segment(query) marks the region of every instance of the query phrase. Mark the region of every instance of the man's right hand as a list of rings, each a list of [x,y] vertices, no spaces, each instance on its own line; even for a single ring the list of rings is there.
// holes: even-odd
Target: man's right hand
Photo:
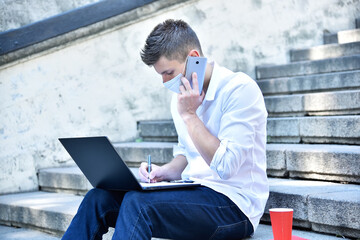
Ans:
[[[139,168],[139,172],[140,178],[142,182],[149,182],[149,178],[151,183],[158,182],[160,182],[164,180],[164,177],[162,173],[162,167],[155,165],[156,164],[151,164],[151,171],[149,175],[148,170],[148,163],[146,162],[142,162]]]
[[[187,165],[187,161],[184,155],[177,155],[173,160],[166,164],[161,166],[158,166],[154,164],[151,164],[151,171],[149,176],[148,169],[148,163],[146,162],[141,163],[140,167],[139,168],[139,175],[142,182],[149,182],[150,178],[150,182],[154,182],[167,181],[177,180],[181,179],[181,174]]]

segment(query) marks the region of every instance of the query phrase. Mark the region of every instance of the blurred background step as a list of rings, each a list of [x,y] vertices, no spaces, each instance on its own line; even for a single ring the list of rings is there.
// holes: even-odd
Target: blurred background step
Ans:
[[[149,154],[152,158],[152,163],[156,164],[161,165],[168,162],[172,160],[173,156],[173,146],[177,144],[176,142],[131,142],[127,143],[115,143],[114,146],[119,154],[129,167],[139,167],[141,162],[146,162]]]
[[[293,62],[313,60],[318,60],[345,56],[349,56],[353,55],[360,54],[360,42],[349,42],[351,43],[337,44],[331,44],[318,46],[306,49],[300,49],[290,50],[290,61]]]
[[[309,229],[314,229],[318,231],[328,231],[326,228],[331,229],[330,234],[341,234],[345,236],[355,236],[359,237],[359,222],[352,220],[360,218],[358,209],[360,198],[360,186],[356,185],[331,183],[327,182],[281,179],[270,178],[270,195],[263,220],[268,222],[268,209],[272,207],[289,207],[294,208],[294,226],[304,227]],[[15,226],[25,226],[39,229],[56,234],[60,237],[66,229],[77,210],[79,205],[83,198],[82,196],[76,196],[69,194],[59,193],[31,192],[27,193],[12,194],[0,196],[0,221]]]
[[[174,124],[172,121],[166,120],[150,120],[146,121],[139,121],[138,124],[138,130],[140,134],[141,139],[144,141],[152,141],[159,142],[157,141],[173,142],[177,142],[177,135]]]
[[[69,194],[57,193],[35,192],[24,193],[12,194],[0,196],[0,221],[4,221],[18,227],[27,226],[32,227],[61,236],[67,228],[76,212],[83,197]]]
[[[89,190],[93,188],[92,186],[81,171],[77,166],[70,166],[66,167],[51,168],[39,169],[38,175],[39,183],[39,187],[41,191],[70,194],[81,195],[85,195]],[[130,168],[133,174],[138,178],[138,168]]]
[[[72,167],[66,167],[50,168],[40,169],[38,173],[39,187],[41,191],[52,192],[57,192],[73,194],[78,195],[85,195],[92,187],[90,183],[86,178],[81,171],[76,165]]]
[[[352,145],[313,144],[267,144],[266,148],[267,160],[267,170],[268,176],[277,177],[284,177],[308,179],[313,179],[325,181],[334,181],[341,182],[360,183],[360,146]]]
[[[360,203],[360,185],[340,184],[327,182],[281,179],[270,178],[270,195],[266,207],[265,213],[261,220],[269,221],[269,213],[268,209],[273,208],[281,207],[294,209],[294,218],[293,225],[318,231],[326,232],[356,238],[360,237],[360,213],[359,209]]]
[[[42,232],[30,229],[24,228],[13,227],[5,226],[0,225],[0,239],[3,240],[60,240],[60,237],[53,236]]]
[[[318,115],[351,115],[360,113],[360,90],[344,90],[346,91],[327,92],[303,94],[286,95],[276,96],[265,96],[264,99],[269,116],[295,116]]]
[[[261,80],[257,81],[257,85],[258,84],[264,96],[271,95],[280,95],[296,93],[302,93],[330,91],[360,89],[360,71],[350,71],[348,72],[340,72],[323,74],[303,76],[293,77],[277,78]]]
[[[324,143],[349,144],[360,144],[360,115],[355,115],[353,116],[334,116],[300,117],[290,117],[268,118],[267,125],[267,137],[268,135],[267,143]]]
[[[354,42],[359,42],[360,40],[360,29],[351,29],[353,30],[348,30],[337,32],[339,33],[331,34],[324,34],[324,39],[323,37],[324,43],[325,44],[329,44],[338,43],[340,44]]]
[[[256,75],[258,80],[262,79],[277,78],[284,77],[299,76],[316,74],[336,72],[347,71],[360,70],[360,55],[354,55],[352,56],[348,56],[321,60],[311,61],[296,62],[287,64],[279,65],[260,66],[256,67]]]
[[[5,222],[14,226],[30,228],[39,230],[50,233],[61,238],[76,213],[83,198],[82,196],[76,196],[71,194],[42,192],[38,192],[29,192],[25,193],[11,194],[0,196],[0,223]],[[110,240],[113,231],[112,228],[110,232],[103,237],[104,240]]]

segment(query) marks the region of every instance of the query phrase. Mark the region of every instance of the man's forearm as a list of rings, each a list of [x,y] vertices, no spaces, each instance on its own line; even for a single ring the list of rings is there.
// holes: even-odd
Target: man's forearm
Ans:
[[[220,140],[209,132],[209,131],[198,117],[197,115],[193,115],[188,117],[183,118],[184,121],[187,127],[188,132],[195,146],[208,165],[210,165],[214,155],[218,148],[220,144]]]
[[[181,179],[181,174],[187,165],[187,161],[185,156],[181,155],[178,155],[170,162],[164,165],[163,166],[165,174],[166,172],[165,180],[169,180],[168,181]]]

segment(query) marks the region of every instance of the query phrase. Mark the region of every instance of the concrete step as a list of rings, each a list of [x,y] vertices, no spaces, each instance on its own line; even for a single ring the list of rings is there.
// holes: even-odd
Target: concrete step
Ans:
[[[28,229],[3,226],[0,226],[0,239],[5,240],[60,240],[60,238],[47,235],[43,233],[36,231]],[[339,238],[334,236],[321,234],[313,232],[293,229],[291,234],[296,236],[311,240],[339,240]],[[250,238],[245,239],[252,240],[260,240],[269,239],[273,238],[272,229],[271,225],[260,224],[257,229],[254,235]],[[152,240],[161,240],[156,238],[152,238]],[[340,238],[344,240],[348,238]],[[108,239],[111,239],[111,234]],[[103,239],[107,239],[104,236]]]
[[[140,136],[143,140],[144,141],[154,141],[159,142],[157,141],[172,142],[177,142],[177,135],[174,124],[172,121],[166,120],[157,120],[153,121],[149,120],[151,121],[139,121],[138,124],[138,129]]]
[[[288,117],[268,118],[267,127],[268,143],[324,143],[347,144],[360,144],[360,115],[355,115],[353,116],[323,116],[301,117]],[[173,125],[171,120],[165,120],[159,125],[152,123],[152,128],[156,133],[156,128],[162,128],[161,126],[167,122],[167,126]],[[171,131],[173,135],[177,134],[174,127],[172,130],[168,127],[167,131]],[[141,124],[147,125],[146,121],[142,121]]]
[[[340,44],[354,42],[359,42],[360,40],[360,29],[351,29],[353,30],[348,30],[337,32],[339,33],[331,34],[324,34],[324,44],[329,44],[338,43]]]
[[[60,237],[56,237],[42,232],[30,229],[24,228],[20,228],[5,226],[0,225],[0,239],[5,240],[60,240]]]
[[[67,228],[76,212],[83,197],[69,194],[57,193],[35,192],[29,192],[27,193],[20,193],[0,196],[0,221],[5,222],[14,226],[20,226],[18,227],[26,226],[31,227],[55,234],[60,237]]]
[[[267,168],[268,176],[279,177],[288,177],[329,181],[347,182],[360,183],[360,146],[339,145],[303,144],[267,144]],[[69,193],[83,195],[92,188],[90,184],[77,166],[72,167],[54,168],[43,169],[39,170],[38,176],[40,189],[44,191]],[[133,152],[138,151],[137,155],[144,151],[149,151],[144,148],[136,147]],[[138,166],[130,168],[138,179]],[[162,158],[161,162],[169,161],[168,159]],[[162,151],[159,147],[156,151]]]
[[[346,91],[327,92],[303,94],[286,95],[276,96],[265,96],[264,99],[269,116],[302,116],[311,115],[309,116],[318,115],[351,115],[360,113],[360,90],[344,90]]]
[[[280,95],[298,93],[322,92],[327,91],[349,90],[354,89],[360,89],[360,71],[351,71],[349,72],[341,72],[325,74],[311,75],[308,76],[290,77],[269,79],[257,81],[257,85],[258,84],[264,96],[271,95]]]
[[[267,170],[268,176],[277,177],[284,177],[308,179],[312,179],[326,181],[332,181],[345,182],[360,183],[360,146],[342,145],[318,144],[267,144],[266,148],[267,150]]]
[[[38,175],[39,182],[39,186],[41,191],[60,193],[72,194],[77,195],[85,195],[89,190],[93,188],[92,186],[78,167],[74,165],[74,166],[51,168],[40,169]],[[138,179],[138,168],[133,167],[129,168]]]
[[[309,231],[300,230],[296,229],[293,228],[292,232],[292,236],[295,236],[300,237],[304,239],[311,240],[332,240],[349,239],[344,237],[340,238],[335,236],[334,234],[330,235],[321,234]],[[245,238],[248,240],[267,240],[275,238],[273,236],[272,229],[271,225],[261,224],[260,224],[257,229],[254,235],[250,238]]]
[[[306,49],[299,49],[291,50],[290,53],[290,58],[291,62],[305,61],[312,60],[318,60],[331,58],[335,58],[345,56],[349,56],[353,55],[360,54],[360,42],[350,42],[352,43],[336,44],[331,44],[318,46]]]
[[[311,61],[296,62],[282,65],[278,65],[260,66],[256,67],[256,75],[258,80],[263,79],[277,78],[308,75],[327,73],[358,70],[360,69],[360,55],[354,55],[352,56],[348,56],[321,60]]]
[[[0,222],[5,223],[8,225],[32,228],[51,233],[59,237],[61,237],[68,227],[78,208],[83,198],[82,196],[76,196],[71,194],[59,193],[35,192],[29,192],[25,193],[20,193],[0,196]],[[102,239],[112,239],[109,236],[110,233]]]
[[[360,115],[355,116],[334,116],[312,117],[292,117],[272,118],[268,118],[267,125],[267,143],[325,143],[346,144],[360,144]]]
[[[152,155],[152,162],[155,164],[161,165],[170,161],[173,157],[173,146],[177,144],[176,142],[131,142],[129,143],[115,143],[114,145],[117,151],[122,158],[127,164],[130,167],[134,166],[135,167],[139,167],[140,163],[145,161],[146,163],[148,155]],[[162,124],[157,128],[160,128],[164,125]]]
[[[339,184],[326,182],[282,179],[269,179],[270,185],[270,195],[266,207],[265,213],[262,219],[265,221],[269,221],[268,209],[277,207],[294,208],[294,220],[293,225],[300,227],[312,229],[313,231],[324,232],[356,238],[360,238],[360,222],[356,219],[360,219],[360,185]]]
[[[360,237],[359,228],[360,230],[359,222],[354,220],[360,218],[360,212],[358,211],[360,204],[360,186],[356,185],[349,185],[315,181],[305,181],[281,179],[270,179],[270,195],[263,220],[268,221],[268,209],[274,207],[289,207],[294,208],[294,226],[304,227],[310,229],[321,232],[323,231],[332,234],[339,234],[352,237]],[[55,233],[59,236],[65,231],[75,213],[83,197],[69,194],[57,193],[35,192],[28,193],[12,194],[0,196],[0,221],[17,226],[27,226]]]
[[[50,192],[57,192],[73,194],[78,195],[85,195],[92,187],[90,183],[86,178],[78,167],[74,165],[75,166],[40,169],[38,173],[38,178],[40,190]]]
[[[83,175],[78,167],[74,165],[75,166],[40,169],[38,173],[39,185],[42,191],[69,193],[79,195],[84,195],[92,187],[88,180]],[[137,175],[137,169],[140,165],[141,162],[147,161],[147,156],[152,155],[152,162],[155,164],[161,165],[168,162],[173,158],[172,154],[174,142],[132,142],[130,143],[114,143],[113,145],[127,165],[133,170],[135,175]]]

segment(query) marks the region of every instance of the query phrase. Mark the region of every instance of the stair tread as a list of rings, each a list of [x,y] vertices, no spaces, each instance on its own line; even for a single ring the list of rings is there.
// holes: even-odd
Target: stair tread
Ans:
[[[267,125],[268,142],[298,143],[302,142],[307,143],[326,143],[349,144],[360,144],[360,115],[350,115],[348,116],[321,116],[299,117],[280,117],[276,118],[272,117],[268,118]]]
[[[142,148],[171,148],[178,143],[170,142],[150,142],[144,141],[142,142],[128,142],[116,143],[112,144],[117,148],[118,147],[125,147]]]
[[[360,41],[360,29],[352,29],[348,30],[340,31],[339,32],[332,34],[328,34],[324,35],[324,42],[325,44],[340,43],[340,44],[347,43],[355,42]]]
[[[360,154],[360,146],[356,145],[348,145],[326,144],[284,144],[268,143],[266,146],[267,150],[286,150],[290,152],[294,151],[311,152],[326,152],[335,154],[336,153],[353,153]]]
[[[54,212],[60,212],[63,214],[73,215],[77,210],[79,205],[82,201],[83,197],[70,194],[60,193],[51,193],[39,191],[34,192],[28,192],[22,193],[8,194],[0,196],[0,205],[16,206],[20,207],[29,208],[41,211]],[[6,215],[5,210],[2,214]],[[6,216],[10,218],[13,216]]]
[[[4,240],[8,240],[15,239],[20,240],[24,239],[29,240],[60,240],[60,238],[56,237],[34,230],[23,228],[17,228],[5,226],[0,226],[0,239]],[[338,240],[339,238],[332,236],[308,231],[293,229],[291,234],[297,236],[304,238],[314,240]],[[255,233],[252,237],[246,239],[253,240],[260,240],[269,239],[273,238],[271,225],[260,224],[257,229]],[[153,240],[157,240],[156,238],[152,238]],[[345,237],[341,239],[346,239]]]
[[[360,194],[360,186],[353,184],[344,184],[329,182],[320,181],[302,180],[291,179],[273,178],[269,178],[270,191],[272,192],[276,191],[277,192],[287,193],[306,196],[313,195],[332,193],[339,192],[344,192],[353,191]],[[349,195],[342,195],[343,199],[355,202],[360,203],[360,198],[358,199],[349,198]]]
[[[310,93],[286,95],[265,96],[264,98],[267,110],[270,116],[285,116],[325,115],[345,115],[343,114],[351,115],[360,113],[360,96],[360,89],[358,90],[348,90],[327,92],[315,93]]]
[[[316,74],[336,72],[351,71],[360,69],[360,54],[356,55],[334,58],[324,59],[320,60],[306,61],[296,62],[278,65],[258,66],[256,68],[256,75],[258,80],[264,79],[275,78],[287,77],[292,76],[297,76],[312,75]]]
[[[277,78],[266,79],[257,81],[258,84],[264,95],[282,95],[296,93],[322,92],[325,91],[336,91],[340,89],[360,89],[360,71],[350,71],[348,72],[344,72],[328,73],[312,75],[291,77]]]
[[[23,239],[30,240],[60,240],[60,238],[38,231],[30,229],[22,228],[18,228],[0,225],[0,239],[5,240],[15,240],[13,239],[19,240]]]
[[[360,54],[360,42],[349,42],[351,43],[346,43],[338,44],[338,43],[323,45],[315,46],[310,48],[300,49],[295,49],[290,51],[290,58],[292,62],[304,61],[311,60],[318,60],[323,59],[340,57],[345,56],[349,56],[353,55]]]
[[[67,229],[83,198],[84,197],[77,196],[70,194],[39,192],[31,192],[11,194],[0,196],[0,221],[9,223],[16,226],[29,226],[56,233],[63,232]]]
[[[310,240],[339,240],[339,238],[335,236],[327,235],[313,232],[309,231],[294,229],[293,227],[292,232],[292,236],[296,236],[304,238]],[[251,238],[247,238],[245,239],[252,240],[260,240],[273,239],[272,227],[269,225],[264,224],[260,224],[257,229],[253,236]],[[348,239],[346,238],[341,238],[344,239]]]

